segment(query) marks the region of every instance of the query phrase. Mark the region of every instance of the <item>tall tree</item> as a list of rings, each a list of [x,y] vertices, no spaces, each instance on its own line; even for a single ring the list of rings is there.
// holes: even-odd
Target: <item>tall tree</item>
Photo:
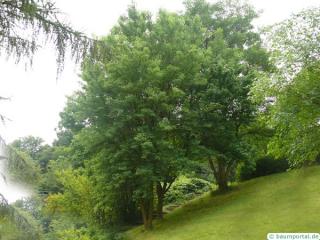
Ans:
[[[297,167],[307,163],[314,162],[318,157],[317,145],[318,141],[316,136],[317,132],[317,111],[318,77],[320,54],[320,42],[319,38],[320,28],[320,8],[310,8],[293,15],[288,19],[265,29],[266,45],[271,52],[271,56],[277,68],[271,78],[262,78],[257,81],[253,89],[253,93],[261,99],[273,99],[272,103],[269,107],[268,118],[266,118],[266,124],[275,129],[275,135],[268,147],[269,153],[281,157],[288,158],[292,167]]]
[[[250,5],[236,1],[221,1],[211,5],[203,0],[187,1],[187,17],[200,19],[206,30],[202,43],[205,55],[201,71],[202,85],[191,88],[189,92],[190,97],[184,106],[188,109],[184,117],[191,120],[192,130],[193,135],[197,142],[198,150],[202,159],[207,160],[217,182],[220,191],[225,191],[228,187],[228,181],[234,169],[240,161],[245,159],[248,151],[248,145],[245,140],[243,130],[255,118],[256,107],[250,98],[250,89],[253,83],[259,76],[261,72],[270,70],[267,52],[262,47],[259,35],[253,30],[252,21],[258,15]]]
[[[284,157],[288,158],[292,167],[297,167],[317,161],[320,156],[319,148],[320,144],[319,133],[319,127],[320,121],[319,117],[320,91],[320,64],[318,62],[304,68],[293,80],[292,83],[285,88],[277,98],[276,102],[272,109],[270,122],[271,126],[275,128],[275,135],[269,145],[269,151],[278,157]]]
[[[145,228],[149,230],[152,226],[155,199],[157,199],[158,215],[162,217],[162,205],[164,195],[177,175],[187,166],[191,158],[208,159],[221,191],[226,189],[229,176],[237,163],[245,157],[247,146],[242,136],[242,129],[254,118],[255,106],[249,99],[250,86],[260,73],[269,69],[268,55],[261,46],[259,35],[253,32],[251,22],[256,15],[249,5],[240,5],[235,0],[231,6],[222,2],[213,5],[202,1],[189,1],[185,15],[170,14],[162,10],[154,22],[148,13],[138,11],[133,7],[129,8],[128,15],[120,18],[119,23],[104,40],[108,46],[108,56],[105,61],[87,62],[84,66],[82,76],[84,81],[83,88],[71,102],[63,116],[62,129],[73,136],[72,143],[81,145],[87,157],[84,164],[96,190],[98,203],[96,209],[100,208],[103,216],[104,209],[120,210],[121,200],[127,201],[122,209],[129,210],[138,207],[141,212]]]
[[[187,165],[182,137],[181,105],[186,95],[181,89],[189,85],[200,71],[202,54],[198,47],[201,43],[202,28],[196,20],[187,25],[183,16],[160,11],[157,21],[152,22],[149,13],[139,12],[132,6],[128,11],[128,16],[120,19],[119,24],[105,40],[110,48],[110,54],[107,62],[89,63],[85,66],[82,77],[86,83],[82,92],[78,97],[78,114],[70,114],[72,121],[83,128],[75,137],[75,141],[80,141],[91,155],[91,160],[87,162],[87,167],[92,174],[92,178],[100,192],[102,200],[114,195],[115,199],[111,205],[119,204],[119,194],[128,195],[141,211],[146,230],[152,227],[154,199],[158,200],[157,204],[158,216],[162,216],[163,197],[178,174]]]

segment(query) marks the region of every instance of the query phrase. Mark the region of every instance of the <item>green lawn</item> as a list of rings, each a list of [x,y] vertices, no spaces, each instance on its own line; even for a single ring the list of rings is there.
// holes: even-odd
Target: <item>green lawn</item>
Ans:
[[[207,195],[190,202],[167,215],[164,220],[155,222],[153,231],[148,232],[144,232],[141,227],[135,228],[127,232],[128,239],[133,240],[227,240],[235,239],[238,240],[261,240],[266,239],[267,232],[320,232],[320,167],[311,167],[307,168],[255,179],[240,184],[232,191],[226,194],[213,196]]]

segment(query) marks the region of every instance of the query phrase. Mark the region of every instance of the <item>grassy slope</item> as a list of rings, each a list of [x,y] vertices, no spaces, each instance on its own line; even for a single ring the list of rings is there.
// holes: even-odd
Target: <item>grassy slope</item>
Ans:
[[[241,184],[235,189],[227,194],[214,196],[207,195],[193,201],[167,215],[164,220],[155,222],[154,229],[150,232],[143,232],[141,227],[130,230],[127,235],[130,240],[213,240],[217,239],[222,240],[228,240],[232,239],[243,240],[251,240],[266,239],[267,232],[320,232],[320,167],[311,167],[308,168],[260,178],[248,181]]]

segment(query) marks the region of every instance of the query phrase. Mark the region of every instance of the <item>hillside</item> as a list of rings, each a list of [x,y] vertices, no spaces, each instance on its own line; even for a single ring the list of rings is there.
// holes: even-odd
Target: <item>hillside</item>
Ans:
[[[251,240],[266,239],[267,232],[320,232],[320,167],[311,167],[307,168],[255,179],[240,184],[232,191],[223,195],[212,195],[208,194],[187,204],[167,215],[164,220],[155,222],[154,229],[150,232],[143,232],[141,227],[135,228],[127,233],[128,239],[133,240],[210,240],[214,239],[227,240],[233,239],[242,240]]]

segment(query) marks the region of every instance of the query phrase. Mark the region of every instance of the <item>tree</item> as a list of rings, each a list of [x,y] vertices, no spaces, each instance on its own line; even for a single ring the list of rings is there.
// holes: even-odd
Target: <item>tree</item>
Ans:
[[[111,54],[105,62],[87,63],[83,70],[82,78],[86,83],[76,102],[77,113],[68,112],[62,115],[66,121],[64,125],[64,129],[72,129],[76,126],[81,126],[82,130],[74,136],[73,142],[80,142],[90,157],[85,163],[91,178],[95,183],[100,201],[104,204],[109,198],[108,207],[119,209],[120,202],[126,199],[140,209],[146,230],[151,228],[154,210],[154,201],[157,193],[157,201],[158,216],[162,217],[163,198],[174,180],[188,163],[185,157],[184,143],[182,134],[181,105],[186,95],[181,89],[190,85],[196,75],[200,72],[202,53],[198,47],[201,43],[202,28],[196,20],[186,23],[186,19],[182,16],[161,11],[156,22],[151,22],[151,16],[147,13],[138,11],[132,6],[128,11],[128,16],[120,18],[119,23],[105,39],[106,43],[110,48]]]
[[[31,185],[37,183],[39,179],[39,166],[31,159],[29,155],[25,153],[11,147],[7,150],[7,159],[11,159],[10,160],[6,160],[6,166],[10,176],[13,180],[22,183]]]
[[[27,213],[21,211],[13,206],[9,205],[5,198],[0,194],[0,220],[1,226],[0,233],[0,237],[6,239],[22,239],[31,240],[35,239],[36,240],[41,239],[41,231],[38,225],[32,219]]]
[[[256,81],[253,91],[255,97],[260,96],[260,99],[264,101],[269,98],[274,99],[269,105],[265,121],[268,126],[274,128],[275,134],[268,146],[268,152],[276,157],[287,158],[289,159],[291,167],[298,167],[307,163],[314,162],[318,157],[316,132],[317,134],[317,95],[318,87],[317,82],[318,78],[317,74],[319,69],[320,43],[318,36],[320,32],[320,8],[311,8],[293,15],[288,19],[269,27],[265,31],[266,44],[271,53],[271,57],[277,68],[277,69],[270,78],[262,78]]]
[[[9,57],[13,57],[18,63],[22,58],[28,60],[31,65],[33,57],[37,50],[45,43],[52,43],[57,53],[57,72],[59,74],[63,70],[65,57],[68,50],[70,50],[71,55],[76,62],[80,62],[85,58],[89,58],[94,59],[99,57],[103,58],[104,47],[103,42],[86,37],[83,33],[74,30],[67,24],[61,21],[61,14],[52,1],[48,0],[0,0],[0,54],[3,53]],[[7,119],[4,115],[0,114],[0,119],[3,121]],[[5,100],[5,97],[0,97],[0,100]]]
[[[269,146],[269,151],[278,157],[287,157],[289,160],[292,167],[298,167],[302,165],[314,162],[318,160],[320,155],[319,148],[319,121],[320,87],[319,82],[320,66],[319,61],[305,68],[293,79],[291,84],[286,87],[277,98],[277,101],[273,107],[271,115],[271,119],[269,123],[274,127],[276,133]]]
[[[279,23],[275,24],[264,29],[263,33],[264,43],[271,54],[270,56],[277,69],[271,77],[256,82],[258,86],[257,90],[264,94],[264,97],[277,96],[278,92],[285,88],[303,68],[320,60],[320,46],[318,37],[320,33],[320,8],[318,7],[308,9],[304,10]]]
[[[27,136],[16,140],[11,143],[10,145],[18,150],[19,150],[28,154],[32,159],[36,159],[37,157],[37,155],[41,150],[42,149],[44,140],[38,137],[31,136]]]
[[[42,173],[46,172],[47,170],[48,164],[50,160],[54,160],[58,157],[56,152],[57,152],[59,147],[53,147],[46,144],[44,144],[44,140],[38,137],[31,136],[27,136],[13,141],[10,145],[13,148],[18,151],[26,154],[31,157],[31,158],[36,166],[37,165],[41,169]]]
[[[225,191],[228,187],[228,180],[238,163],[246,158],[249,147],[244,138],[244,129],[253,121],[257,107],[250,99],[250,89],[254,81],[260,76],[261,72],[269,71],[271,67],[268,60],[268,55],[262,47],[259,35],[253,31],[252,21],[257,15],[251,6],[237,1],[222,1],[215,4],[210,4],[202,0],[188,1],[186,15],[190,18],[201,19],[202,23],[206,30],[202,40],[205,57],[202,63],[201,76],[202,84],[193,86],[188,92],[189,97],[183,106],[185,112],[182,118],[188,119],[191,131],[191,135],[196,141],[196,146],[199,158],[207,160],[212,170],[220,191]]]
[[[39,0],[16,0],[8,1],[2,0],[0,3],[0,37],[1,41],[0,48],[0,53],[4,53],[9,57],[13,57],[18,62],[23,58],[28,59],[32,64],[32,58],[39,47],[45,43],[52,42],[57,52],[57,69],[58,73],[62,70],[66,52],[70,48],[72,57],[78,62],[86,57],[91,59],[96,57],[98,52],[102,53],[102,42],[91,39],[87,37],[83,34],[74,30],[67,24],[60,20],[60,14],[51,1]],[[5,121],[6,117],[0,114],[1,121]],[[23,158],[15,158],[15,165],[18,160]],[[0,97],[0,101],[7,98]]]
[[[5,53],[7,56],[15,58],[17,62],[23,58],[28,59],[32,64],[32,58],[35,53],[43,43],[49,42],[53,43],[57,53],[57,66],[58,73],[63,69],[64,61],[66,52],[70,45],[71,54],[77,62],[88,56],[97,52],[99,42],[88,38],[82,33],[74,30],[67,24],[60,20],[61,18],[59,11],[52,1],[40,0],[14,0],[8,1],[2,0],[0,3],[0,38],[1,42],[0,47],[1,52]]]
[[[64,170],[60,169],[54,173],[63,187],[63,193],[58,193],[50,195],[46,198],[47,203],[46,207],[48,211],[57,214],[68,214],[70,218],[75,220],[79,218],[87,220],[87,223],[91,223],[96,220],[94,217],[95,211],[93,210],[95,204],[94,197],[94,189],[87,175],[81,174],[81,170],[72,170],[70,167]]]
[[[60,20],[60,14],[51,1],[39,0],[18,0],[8,1],[2,0],[0,3],[0,53],[4,53],[9,57],[13,57],[18,63],[22,58],[29,59],[32,64],[32,58],[39,47],[44,43],[52,42],[57,52],[57,69],[58,73],[62,71],[66,52],[70,46],[72,58],[77,62],[85,58],[93,58],[97,56],[98,49],[102,51],[101,42],[91,39],[87,37],[83,34],[74,30],[67,24]],[[23,165],[24,161],[18,164],[17,159],[24,159],[20,157],[15,159],[13,165]],[[6,117],[0,114],[1,121],[5,121]],[[0,97],[0,101],[7,98]],[[11,149],[8,152],[16,152]],[[9,161],[13,161],[11,158]]]
[[[57,71],[58,75],[63,70],[65,56],[68,49],[70,49],[72,57],[78,62],[84,58],[94,57],[98,55],[97,52],[102,52],[100,42],[89,38],[85,36],[81,33],[74,30],[67,24],[60,20],[60,14],[51,1],[39,0],[0,0],[0,53],[14,58],[18,62],[23,58],[29,60],[31,64],[34,55],[39,48],[44,43],[51,42],[54,46],[57,53]],[[26,158],[9,146],[9,165],[12,167],[18,167],[15,172],[19,171],[23,174],[22,168],[28,166]],[[1,121],[5,121],[6,117],[0,114]],[[18,214],[18,211],[10,211],[10,213]],[[1,208],[11,208],[8,206],[1,206]],[[25,224],[18,221],[17,224]],[[25,173],[30,172],[28,168]],[[24,235],[25,239],[28,236]],[[36,237],[31,238],[36,240]],[[4,99],[2,96],[0,100]]]
[[[248,5],[238,8],[236,3],[225,13],[226,6],[221,3],[208,7],[204,1],[187,2],[187,11],[184,15],[170,14],[161,10],[157,19],[153,22],[149,13],[139,12],[133,7],[129,8],[127,17],[122,17],[119,23],[105,39],[110,53],[105,61],[87,62],[84,66],[82,76],[85,83],[81,92],[71,99],[66,110],[62,115],[61,129],[72,136],[72,143],[82,147],[88,158],[83,161],[96,192],[100,210],[113,208],[113,213],[122,209],[131,215],[138,206],[141,211],[145,228],[151,229],[154,210],[154,200],[157,199],[157,212],[161,218],[164,195],[180,172],[189,164],[191,158],[202,158],[208,160],[221,190],[225,190],[231,173],[239,161],[245,158],[247,147],[242,135],[243,128],[254,118],[255,106],[249,99],[250,86],[260,72],[268,70],[269,66],[267,54],[261,46],[259,36],[252,31],[251,21],[256,14]],[[207,19],[206,12],[209,8],[209,14]]]

